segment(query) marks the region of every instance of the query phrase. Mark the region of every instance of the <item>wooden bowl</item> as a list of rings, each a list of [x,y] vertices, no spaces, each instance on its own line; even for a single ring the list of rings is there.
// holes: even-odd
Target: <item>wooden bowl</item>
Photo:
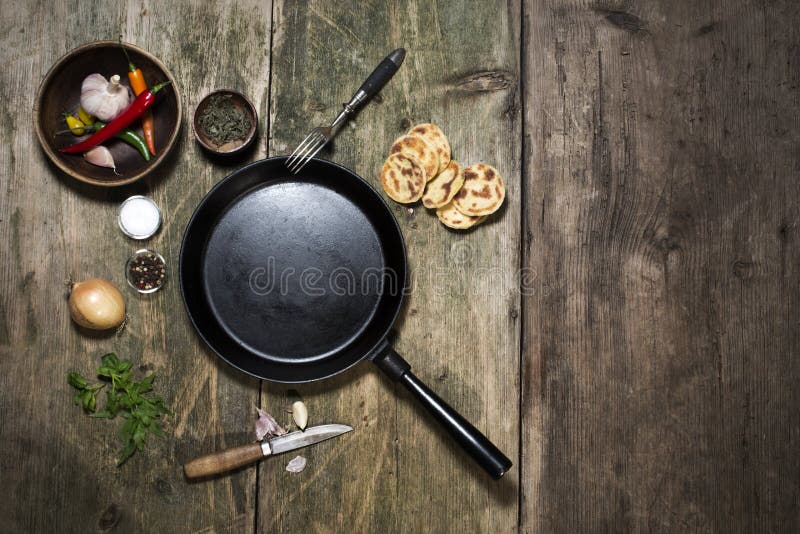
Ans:
[[[208,94],[201,100],[196,109],[193,118],[193,129],[195,138],[202,147],[214,154],[227,156],[242,152],[255,140],[257,128],[257,113],[255,107],[245,95],[238,91],[230,89],[219,89]],[[230,96],[232,104],[250,118],[251,126],[244,138],[231,141],[219,146],[211,140],[199,124],[199,118],[208,106],[211,98],[216,95]]]
[[[128,63],[118,41],[96,41],[81,46],[67,53],[50,69],[39,87],[33,111],[35,131],[42,147],[49,159],[66,174],[83,182],[106,187],[125,185],[141,179],[159,166],[176,144],[182,120],[180,94],[174,77],[156,57],[133,45],[124,43],[132,62],[141,69],[149,87],[171,79],[171,84],[160,91],[153,107],[156,155],[147,162],[136,149],[120,140],[114,139],[102,144],[111,150],[119,176],[109,169],[92,165],[80,154],[62,154],[57,150],[86,137],[77,137],[69,133],[56,136],[56,132],[68,129],[62,114],[67,113],[75,114],[80,102],[81,84],[85,77],[93,73],[99,73],[109,79],[114,73],[120,75],[124,84],[129,87],[127,74]],[[129,127],[141,135],[141,125],[138,121]]]

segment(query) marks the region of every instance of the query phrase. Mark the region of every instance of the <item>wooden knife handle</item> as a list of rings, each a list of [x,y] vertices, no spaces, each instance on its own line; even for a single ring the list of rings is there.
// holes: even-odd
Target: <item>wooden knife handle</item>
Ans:
[[[232,448],[200,457],[189,462],[184,465],[184,472],[187,478],[195,478],[218,474],[255,462],[264,456],[261,445],[262,444],[256,443],[246,445]]]

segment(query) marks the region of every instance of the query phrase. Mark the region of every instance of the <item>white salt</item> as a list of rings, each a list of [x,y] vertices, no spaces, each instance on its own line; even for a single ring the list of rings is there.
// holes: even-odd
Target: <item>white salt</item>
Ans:
[[[159,209],[153,200],[147,197],[137,195],[129,198],[123,202],[120,208],[118,219],[119,225],[122,231],[131,238],[138,239],[146,239],[152,236],[160,228],[161,216]]]

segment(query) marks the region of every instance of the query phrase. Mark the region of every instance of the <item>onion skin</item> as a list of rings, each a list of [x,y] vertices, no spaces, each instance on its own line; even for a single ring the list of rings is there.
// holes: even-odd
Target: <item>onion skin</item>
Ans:
[[[94,278],[85,281],[73,284],[70,292],[69,301],[70,314],[73,320],[81,326],[94,330],[106,330],[119,327],[125,321],[125,301],[122,294],[115,285],[105,279]]]

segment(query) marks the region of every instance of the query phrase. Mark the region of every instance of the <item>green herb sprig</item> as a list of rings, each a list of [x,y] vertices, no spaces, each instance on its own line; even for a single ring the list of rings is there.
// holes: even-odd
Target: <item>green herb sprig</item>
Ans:
[[[152,395],[154,375],[149,375],[140,381],[133,380],[131,372],[132,363],[128,360],[120,360],[114,352],[102,356],[102,364],[97,370],[97,376],[105,382],[90,384],[88,380],[75,371],[67,374],[68,383],[78,391],[75,396],[75,403],[96,418],[114,419],[118,415],[125,419],[119,434],[124,444],[117,466],[121,465],[137,451],[143,450],[149,433],[163,438],[164,434],[159,422],[162,416],[172,413],[165,407],[162,397]],[[96,398],[98,391],[108,385],[111,387],[106,390],[106,404],[102,410],[96,411],[97,402]]]
[[[78,373],[74,372],[69,372],[67,376],[69,384],[79,391],[74,396],[75,405],[81,405],[86,412],[94,412],[96,407],[96,393],[106,385],[101,383],[90,385],[88,380]]]

